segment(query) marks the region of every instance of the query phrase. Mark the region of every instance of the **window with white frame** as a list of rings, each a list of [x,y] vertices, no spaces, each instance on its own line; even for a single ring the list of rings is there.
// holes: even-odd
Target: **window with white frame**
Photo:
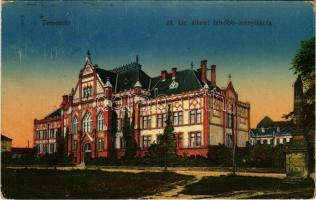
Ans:
[[[151,143],[151,136],[143,136],[143,147],[145,148],[150,147]]]
[[[190,124],[200,124],[201,122],[201,110],[199,109],[193,109],[195,110],[190,110],[189,113],[189,120]]]
[[[97,150],[99,151],[103,151],[104,147],[104,139],[103,138],[99,138],[97,141]]]
[[[233,118],[233,114],[231,113],[227,113],[227,122],[226,127],[229,128],[233,128],[233,122],[234,124]]]
[[[173,125],[177,126],[178,125],[182,125],[183,121],[183,115],[182,111],[178,112],[174,112],[173,115]]]
[[[190,147],[193,148],[200,147],[201,145],[201,133],[199,132],[191,132],[190,135]]]
[[[164,115],[163,113],[163,127],[166,127],[167,116],[166,112]]]
[[[48,152],[48,144],[44,144],[43,152]]]
[[[92,118],[90,113],[88,113],[90,112],[86,113],[83,119],[83,133],[87,133],[91,131],[92,127]]]
[[[93,91],[92,90],[92,86],[86,86],[88,87],[84,87],[83,90],[83,97],[87,98],[88,97],[92,96]]]
[[[142,125],[143,129],[146,129],[151,128],[151,116],[143,116],[142,119]]]
[[[77,151],[78,147],[78,141],[76,140],[72,140],[72,151]]]
[[[196,111],[196,123],[199,124],[201,123],[201,111],[202,110],[198,109]]]
[[[97,123],[98,121],[97,126],[97,130],[100,131],[104,130],[104,116],[102,112],[99,112],[97,119]]]
[[[78,132],[78,120],[76,116],[75,116],[72,121],[72,132],[73,134],[77,134]]]
[[[49,153],[54,153],[54,145],[55,144],[51,143],[49,145]]]
[[[57,137],[58,129],[56,129],[58,128],[54,129],[54,139],[58,138]]]
[[[163,115],[159,114],[157,116],[157,128],[162,128],[163,124],[163,121],[162,116]]]

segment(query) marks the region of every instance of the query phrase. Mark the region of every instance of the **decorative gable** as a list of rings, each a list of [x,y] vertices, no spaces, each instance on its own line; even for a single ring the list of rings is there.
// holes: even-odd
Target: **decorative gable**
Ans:
[[[85,75],[93,73],[93,69],[91,65],[90,64],[86,64],[88,65],[85,65],[83,72],[83,75]]]
[[[76,87],[73,98],[75,99],[79,99],[79,91],[78,87]]]

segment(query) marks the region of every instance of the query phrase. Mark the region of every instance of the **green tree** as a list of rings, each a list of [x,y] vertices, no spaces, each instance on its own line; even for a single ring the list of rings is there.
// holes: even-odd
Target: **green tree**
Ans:
[[[229,148],[223,144],[218,144],[218,146],[215,152],[215,157],[216,163],[220,165],[221,166],[231,166],[232,164],[232,150],[233,149]]]
[[[123,137],[125,144],[125,158],[129,159],[135,156],[136,150],[135,146],[134,133],[134,122],[131,125],[129,117],[126,109],[125,112],[123,122],[123,128],[122,133],[123,131]],[[135,120],[131,120],[133,121]],[[134,116],[134,113],[133,114]]]
[[[273,166],[277,168],[284,168],[285,166],[285,146],[281,144],[278,145],[273,148]]]
[[[67,163],[68,159],[68,130],[65,134],[65,136],[63,136],[60,130],[57,133],[56,140],[57,150],[57,154],[56,152],[57,159],[59,163]]]
[[[132,115],[132,119],[130,127],[130,136],[129,141],[130,155],[131,157],[135,157],[137,149],[135,138],[134,136],[135,132],[135,111],[133,111]]]
[[[260,167],[271,167],[273,160],[273,150],[271,146],[267,144],[257,144],[251,149],[250,154],[250,159],[255,166]]]
[[[111,157],[115,159],[117,157],[116,153],[116,149],[115,145],[116,141],[117,128],[118,124],[117,125],[118,120],[117,113],[113,110],[111,113],[111,130],[110,128],[112,136],[111,153]]]
[[[303,107],[305,115],[304,126],[311,128],[315,128],[315,38],[313,37],[309,39],[301,42],[301,45],[294,57],[292,61],[292,65],[291,69],[293,70],[295,75],[300,75],[302,78],[304,90],[304,100]]]
[[[167,166],[170,164],[170,160],[176,157],[176,141],[175,137],[174,128],[171,121],[171,116],[170,105],[168,108],[168,112],[166,122],[166,127],[164,128],[164,132],[162,136],[162,144],[164,147],[164,159],[165,171],[167,170]]]
[[[292,65],[291,69],[294,70],[294,74],[302,77],[304,91],[303,92],[303,99],[304,99],[303,103],[304,121],[303,121],[305,129],[306,137],[308,146],[309,158],[309,165],[310,169],[314,170],[315,156],[315,142],[314,144],[315,136],[315,130],[314,132],[315,126],[315,38],[313,37],[300,43],[301,45],[297,52],[292,61]]]

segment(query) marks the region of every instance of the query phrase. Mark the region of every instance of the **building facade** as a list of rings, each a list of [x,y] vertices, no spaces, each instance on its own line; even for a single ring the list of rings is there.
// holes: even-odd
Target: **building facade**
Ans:
[[[275,146],[281,144],[287,145],[291,140],[293,136],[292,137],[293,131],[293,126],[292,122],[288,121],[274,121],[270,118],[266,116],[260,121],[255,129],[251,129],[250,132],[250,141],[249,141],[251,145],[260,144],[267,144]]]
[[[159,76],[151,77],[143,71],[137,57],[135,62],[110,70],[102,69],[93,64],[89,52],[79,75],[78,82],[68,95],[63,96],[60,108],[60,118],[54,118],[62,135],[68,137],[68,153],[73,159],[74,163],[79,163],[88,157],[109,157],[114,148],[117,156],[122,156],[124,152],[124,143],[122,131],[122,122],[126,109],[130,119],[134,115],[135,127],[134,136],[137,146],[137,156],[144,156],[148,148],[153,142],[157,142],[158,135],[162,134],[169,107],[177,141],[177,154],[183,156],[189,156],[194,155],[207,156],[211,145],[225,144],[231,147],[235,144],[239,147],[243,147],[249,139],[250,121],[250,104],[239,100],[230,78],[226,87],[219,88],[216,83],[216,66],[212,65],[208,68],[206,60],[201,61],[201,65],[196,71],[192,66],[188,69],[179,71],[174,67],[169,73],[164,69]],[[112,120],[114,113],[117,118],[117,132],[113,134]],[[49,118],[45,121],[38,120],[33,124],[40,126],[46,124]],[[40,140],[35,138],[35,144],[41,144]],[[206,74],[210,69],[210,79]]]
[[[12,139],[6,136],[1,134],[1,152],[11,152],[12,146]]]
[[[58,108],[58,109],[48,115],[44,118],[40,120],[36,119],[34,121],[34,139],[33,144],[36,146],[37,150],[39,156],[44,155],[48,153],[51,154],[57,152],[57,137],[59,133],[60,135],[61,129],[61,108]]]

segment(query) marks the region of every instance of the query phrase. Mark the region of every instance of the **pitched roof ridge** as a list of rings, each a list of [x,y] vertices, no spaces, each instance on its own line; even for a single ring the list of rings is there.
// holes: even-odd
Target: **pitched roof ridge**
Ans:
[[[149,78],[148,91],[152,90],[151,89],[151,86],[152,78],[150,77],[149,76],[150,80]]]
[[[195,72],[197,72],[193,69],[188,70],[192,72],[193,72],[194,75],[196,79],[201,87],[202,88],[203,87],[200,81]]]
[[[140,64],[136,62],[133,62],[128,64],[122,65],[111,70],[112,72],[117,73],[123,73],[127,71],[133,70],[137,69],[136,70],[141,68],[141,65]]]
[[[161,82],[160,78],[152,88],[151,90],[150,88],[150,91],[154,89],[158,84],[159,83]]]
[[[115,87],[115,94],[117,92],[117,88],[118,80],[118,73],[116,73]]]
[[[46,116],[45,119],[51,117],[51,115],[60,115],[60,113],[57,113],[61,111],[61,108],[60,107],[56,109]]]

